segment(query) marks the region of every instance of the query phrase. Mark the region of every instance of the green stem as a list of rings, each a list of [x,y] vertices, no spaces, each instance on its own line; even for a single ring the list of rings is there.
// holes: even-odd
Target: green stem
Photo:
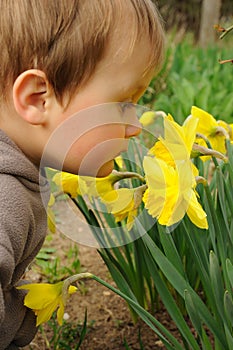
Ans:
[[[92,274],[93,273],[82,273],[71,276],[67,278],[64,282],[62,290],[64,301],[66,301],[68,294],[68,290],[70,285],[82,279],[92,279],[106,287],[111,290],[118,295],[128,302],[136,311],[147,325],[156,333],[165,345],[167,349],[172,350],[172,349],[181,350],[183,349],[181,345],[161,323],[135,301],[119,290],[118,290],[100,278]],[[158,330],[161,329],[161,332]]]
[[[114,170],[112,172],[114,175],[118,175],[123,178],[121,179],[128,178],[138,178],[141,182],[145,183],[145,178],[139,174],[135,172],[119,172],[115,170]]]
[[[136,302],[129,297],[106,282],[100,278],[94,275],[92,275],[92,279],[103,285],[127,301],[140,315],[140,316],[143,320],[159,337],[167,348],[168,349],[184,350],[183,349],[181,345],[162,324],[141,306]],[[163,333],[163,334],[156,328],[155,328],[154,324],[158,327],[160,328]],[[162,335],[164,334],[167,338],[167,339]],[[171,343],[168,341],[170,339]]]

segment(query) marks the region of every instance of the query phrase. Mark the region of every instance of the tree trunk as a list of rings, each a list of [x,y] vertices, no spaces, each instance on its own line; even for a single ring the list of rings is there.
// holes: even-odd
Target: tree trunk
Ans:
[[[200,46],[205,47],[209,44],[213,43],[216,40],[217,36],[215,28],[214,30],[214,25],[219,24],[220,12],[221,4],[221,0],[203,0],[202,3],[201,19],[199,37],[199,42]]]

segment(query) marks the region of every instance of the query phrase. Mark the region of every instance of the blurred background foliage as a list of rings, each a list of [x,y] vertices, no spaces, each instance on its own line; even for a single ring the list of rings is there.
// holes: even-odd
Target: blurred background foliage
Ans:
[[[198,39],[200,27],[201,15],[202,6],[203,0],[154,0],[164,20],[166,29],[169,30],[175,27],[180,28],[184,28],[185,31],[190,31],[194,33],[194,38]],[[233,0],[221,0],[220,15],[220,21],[225,22],[232,21],[233,17]],[[209,1],[212,2],[212,0]]]
[[[217,32],[213,25],[218,24],[226,28],[233,24],[233,0],[193,0],[189,1],[179,0],[160,0],[155,1],[162,15],[167,35],[167,45],[164,65],[159,75],[153,79],[150,85],[139,103],[145,105],[154,110],[161,110],[172,115],[178,123],[182,123],[189,114],[192,104],[207,111],[213,115],[216,119],[222,119],[229,123],[233,123],[233,113],[232,102],[233,98],[232,81],[232,67],[231,63],[220,64],[219,61],[233,58],[233,50],[232,41],[233,31],[222,40],[219,38],[221,33]],[[198,39],[200,35],[201,17],[203,22],[207,21],[210,30],[206,37],[210,34],[214,33],[214,37],[207,41],[207,44],[203,46]],[[206,13],[203,18],[203,6],[204,2],[211,7],[215,3],[220,5],[218,15],[219,19],[210,19]]]

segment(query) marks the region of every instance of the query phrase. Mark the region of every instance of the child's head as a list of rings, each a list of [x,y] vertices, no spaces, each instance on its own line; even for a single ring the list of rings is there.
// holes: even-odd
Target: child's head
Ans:
[[[19,137],[15,136],[15,140],[23,150],[37,164],[42,154],[42,149],[52,132],[66,119],[71,115],[85,108],[101,103],[130,101],[136,103],[149,83],[154,71],[160,67],[163,55],[164,36],[158,13],[150,0],[19,0],[0,0],[1,7],[0,36],[1,57],[0,64],[0,93],[2,105],[14,106],[17,117],[22,117],[17,126],[26,127],[25,131],[28,135],[30,130],[34,132],[36,124],[43,130],[40,137],[33,137],[35,150],[31,151],[23,136]],[[13,134],[13,127],[7,127],[1,117],[0,126],[10,134]],[[33,115],[29,106],[33,106]],[[46,122],[48,117],[53,121]],[[56,115],[61,117],[55,121]],[[16,125],[16,120],[12,121]]]
[[[129,53],[140,38],[145,41],[150,40],[151,50],[151,55],[149,62],[145,62],[145,68],[160,66],[163,41],[161,26],[155,8],[149,0],[41,0],[1,0],[0,44],[1,48],[1,78],[0,85],[1,93],[11,85],[20,73],[33,68],[44,71],[58,98],[62,99],[64,93],[72,94],[91,77],[99,61],[105,56],[114,36],[118,37],[116,44],[120,49],[124,41],[129,43],[129,52],[125,52],[125,56]],[[118,36],[122,28],[123,37]]]

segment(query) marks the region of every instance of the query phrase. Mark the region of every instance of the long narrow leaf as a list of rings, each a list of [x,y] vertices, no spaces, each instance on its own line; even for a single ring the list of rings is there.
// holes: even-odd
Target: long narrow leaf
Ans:
[[[170,332],[154,317],[137,303],[136,301],[132,299],[128,296],[115,288],[103,280],[96,276],[93,276],[92,278],[106,287],[111,290],[118,295],[125,299],[138,314],[145,323],[155,332],[166,347],[169,350],[183,350],[182,346],[181,345],[177,340],[176,338],[172,336]]]
[[[216,307],[217,305],[218,314],[221,315],[223,322],[224,320],[224,307],[223,303],[224,293],[224,288],[223,283],[222,276],[220,272],[220,268],[218,260],[216,256],[212,250],[210,253],[210,273],[211,283],[212,289],[215,297]],[[217,317],[216,313],[214,317]],[[219,326],[220,328],[220,324],[219,322]]]
[[[174,298],[169,290],[169,288],[161,277],[154,261],[148,249],[148,253],[146,257],[148,266],[155,285],[162,300],[165,306],[172,318],[176,324],[180,332],[185,339],[190,345],[193,350],[199,350],[199,347],[194,338],[188,326],[175,302]]]
[[[226,262],[226,267],[230,283],[232,288],[233,288],[233,265],[229,259],[227,259]]]
[[[153,258],[159,266],[161,270],[173,286],[183,298],[184,296],[184,292],[186,289],[191,293],[196,306],[199,308],[201,317],[203,318],[203,320],[209,328],[216,336],[219,340],[223,347],[227,348],[226,340],[223,334],[219,328],[218,322],[214,319],[210,312],[204,303],[200,298],[194,291],[190,286],[188,282],[184,279],[182,275],[180,275],[170,262],[162,253],[158,247],[153,242],[148,235],[144,235],[142,238],[145,244],[148,248]]]

